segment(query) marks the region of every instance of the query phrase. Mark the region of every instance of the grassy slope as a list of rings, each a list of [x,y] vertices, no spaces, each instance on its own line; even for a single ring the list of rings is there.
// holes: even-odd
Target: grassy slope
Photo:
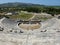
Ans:
[[[13,15],[8,17],[15,19],[20,19],[27,20],[33,16],[32,14],[23,13],[19,13],[19,15]]]

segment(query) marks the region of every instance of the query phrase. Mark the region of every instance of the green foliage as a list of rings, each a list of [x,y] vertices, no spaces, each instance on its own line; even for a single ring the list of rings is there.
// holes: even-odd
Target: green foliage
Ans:
[[[14,19],[18,19],[27,20],[33,16],[32,14],[22,13],[21,13],[18,15],[7,16]]]
[[[8,3],[0,5],[0,12],[8,12],[17,11],[21,11],[21,10],[30,12],[34,12],[38,13],[45,12],[53,15],[56,14],[60,14],[60,6],[47,6],[35,4],[31,4],[27,3],[29,4],[21,3]]]

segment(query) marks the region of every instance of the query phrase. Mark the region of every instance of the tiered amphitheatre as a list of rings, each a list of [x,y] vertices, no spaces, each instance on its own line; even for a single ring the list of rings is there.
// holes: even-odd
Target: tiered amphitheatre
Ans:
[[[30,28],[29,29],[23,29],[24,28],[18,27],[20,26],[23,25],[23,27],[26,27],[26,24],[27,24],[27,27],[28,27],[28,25],[32,24],[31,25],[34,25],[34,24],[37,25],[37,23],[32,23],[30,22],[30,24],[28,23],[23,22],[23,24],[22,23],[20,24],[16,22],[6,18],[3,18],[0,20],[0,26],[3,27],[5,31],[10,30],[12,29],[12,30],[18,31],[18,33],[17,32],[16,33],[10,33],[8,32],[8,33],[5,33],[0,31],[0,45],[60,45],[60,40],[59,40],[60,39],[60,33],[59,32],[60,32],[60,19],[56,17],[53,18],[43,22],[38,23],[40,25],[40,28],[38,28],[37,30],[35,30],[35,27],[33,31],[30,31]],[[24,30],[25,32],[22,33],[19,33],[19,30],[21,30],[21,29]],[[28,31],[25,31],[25,30],[28,30]],[[18,26],[18,24],[20,25]],[[13,28],[13,29],[12,28]]]
[[[4,17],[4,18],[1,19],[0,24],[2,28],[3,26],[4,30],[5,31],[15,30],[19,30],[18,25],[18,23],[13,20],[9,19],[8,19]]]
[[[4,29],[4,30],[8,31],[13,30],[17,30],[17,31],[21,30],[25,31],[26,30],[32,30],[39,29],[41,26],[40,21],[23,21],[17,22],[16,20],[8,19],[4,17],[4,18],[1,19],[1,25]]]
[[[40,30],[38,31],[43,30],[51,30],[49,29],[53,30],[57,30],[60,29],[59,26],[60,28],[60,19],[56,18],[53,18],[43,22],[37,21],[23,21],[19,22],[19,23],[14,20],[9,19],[5,18],[2,18],[0,21],[0,26],[4,28],[4,30]]]
[[[60,30],[60,19],[57,18],[59,17],[55,17],[55,18],[50,19],[44,22],[41,22],[42,27],[39,29],[43,30],[52,31]]]

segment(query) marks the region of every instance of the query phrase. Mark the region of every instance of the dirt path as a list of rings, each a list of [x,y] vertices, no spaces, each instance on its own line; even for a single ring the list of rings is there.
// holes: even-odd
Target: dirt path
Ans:
[[[34,15],[28,20],[32,20],[36,15]]]

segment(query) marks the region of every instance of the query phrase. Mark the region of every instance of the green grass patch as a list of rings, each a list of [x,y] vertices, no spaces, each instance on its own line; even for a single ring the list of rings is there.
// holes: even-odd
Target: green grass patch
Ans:
[[[27,20],[33,16],[32,14],[23,13],[19,13],[19,15],[13,15],[8,17],[15,19],[20,19]]]
[[[53,17],[49,16],[51,17],[46,16],[48,17],[40,15],[36,15],[33,19],[34,20],[42,20],[46,21],[47,19],[51,19]]]

